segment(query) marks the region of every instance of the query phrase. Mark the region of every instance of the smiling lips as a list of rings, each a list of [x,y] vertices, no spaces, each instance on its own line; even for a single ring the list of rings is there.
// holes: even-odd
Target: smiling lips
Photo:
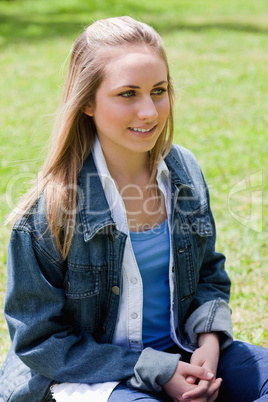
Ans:
[[[147,129],[140,128],[128,127],[133,131],[139,133],[147,133],[151,132],[155,129],[156,125],[151,128]]]

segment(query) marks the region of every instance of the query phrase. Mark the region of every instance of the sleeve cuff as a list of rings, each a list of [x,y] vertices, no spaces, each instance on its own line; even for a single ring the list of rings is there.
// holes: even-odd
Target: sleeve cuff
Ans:
[[[142,352],[134,368],[134,375],[127,381],[127,385],[134,388],[152,392],[160,392],[162,389],[161,385],[170,380],[174,373],[178,364],[180,358],[180,354],[172,354],[152,349],[153,348],[145,348]]]
[[[221,333],[220,337],[221,343],[221,350],[222,350],[229,346],[232,342],[233,338],[232,327],[231,314],[231,310],[229,306],[223,299],[220,298],[215,300],[206,302],[192,313],[186,322],[185,327],[185,331],[190,341],[191,346],[195,348],[198,347],[198,336],[200,333],[217,332]]]

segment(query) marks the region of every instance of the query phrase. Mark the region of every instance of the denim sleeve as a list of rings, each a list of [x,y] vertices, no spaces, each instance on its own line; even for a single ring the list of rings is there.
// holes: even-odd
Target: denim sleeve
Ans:
[[[221,351],[227,347],[231,344],[233,339],[232,334],[232,325],[231,318],[230,309],[227,303],[223,299],[218,299],[207,302],[195,310],[188,319],[185,325],[185,330],[188,336],[193,347],[197,347],[198,335],[202,333],[217,332],[220,334]]]
[[[180,358],[180,354],[171,354],[160,351],[155,350],[151,348],[145,348],[142,353],[134,368],[134,374],[128,381],[128,385],[135,388],[147,391],[155,392],[160,392],[162,389],[161,385],[165,383],[170,380],[174,373],[178,364]]]
[[[161,382],[167,381],[175,369],[178,358],[172,356],[163,362],[162,353],[153,350],[140,352],[135,352],[113,344],[98,344],[90,333],[74,333],[72,326],[67,324],[68,320],[64,320],[64,310],[65,298],[62,286],[64,273],[59,261],[52,261],[45,256],[46,250],[37,249],[31,233],[24,230],[13,230],[8,250],[8,275],[5,314],[15,352],[26,365],[38,373],[57,382],[96,383],[110,381],[118,381],[133,377],[132,384],[145,389],[149,388],[157,391]],[[45,271],[42,264],[46,264]]]

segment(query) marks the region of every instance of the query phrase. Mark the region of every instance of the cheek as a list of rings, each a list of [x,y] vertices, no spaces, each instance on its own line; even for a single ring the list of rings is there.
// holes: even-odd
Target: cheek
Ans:
[[[162,118],[166,120],[168,117],[170,111],[170,107],[169,100],[167,97],[167,99],[163,99],[163,100],[159,105],[158,110],[159,116],[160,114]]]
[[[132,117],[135,112],[133,111],[133,107],[129,105],[111,102],[112,103],[106,104],[105,110],[106,109],[105,113],[106,115],[113,124],[124,124],[124,123],[129,121]]]
[[[128,125],[130,118],[129,113],[126,109],[112,103],[106,102],[102,104],[102,108],[97,110],[95,116],[94,115],[95,124],[98,130],[103,131],[107,131],[111,132],[111,130],[117,129],[123,126]]]
[[[96,107],[94,115],[96,122],[102,125],[104,125],[108,124],[113,120],[114,112],[112,105],[106,100],[104,99],[103,98],[102,102],[99,102],[97,107]]]

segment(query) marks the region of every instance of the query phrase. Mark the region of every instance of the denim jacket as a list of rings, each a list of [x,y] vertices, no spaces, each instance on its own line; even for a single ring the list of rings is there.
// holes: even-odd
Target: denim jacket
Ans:
[[[74,235],[68,258],[63,261],[48,227],[45,211],[45,200],[42,196],[31,210],[13,226],[8,252],[8,275],[5,314],[12,342],[12,346],[0,374],[0,401],[33,402],[49,400],[49,388],[51,384],[65,382],[94,383],[127,379],[130,386],[157,392],[161,390],[161,385],[170,379],[180,357],[148,348],[139,353],[111,344],[116,323],[119,301],[118,289],[121,285],[121,271],[126,235],[117,229],[111,215],[91,153],[86,160],[80,173],[77,210]],[[172,240],[178,316],[178,339],[185,348],[195,350],[199,333],[217,331],[221,333],[222,349],[232,342],[231,314],[228,305],[230,289],[230,281],[224,269],[225,256],[215,251],[215,226],[210,208],[208,190],[200,168],[192,154],[183,147],[173,146],[165,160],[171,175],[172,201]]]

